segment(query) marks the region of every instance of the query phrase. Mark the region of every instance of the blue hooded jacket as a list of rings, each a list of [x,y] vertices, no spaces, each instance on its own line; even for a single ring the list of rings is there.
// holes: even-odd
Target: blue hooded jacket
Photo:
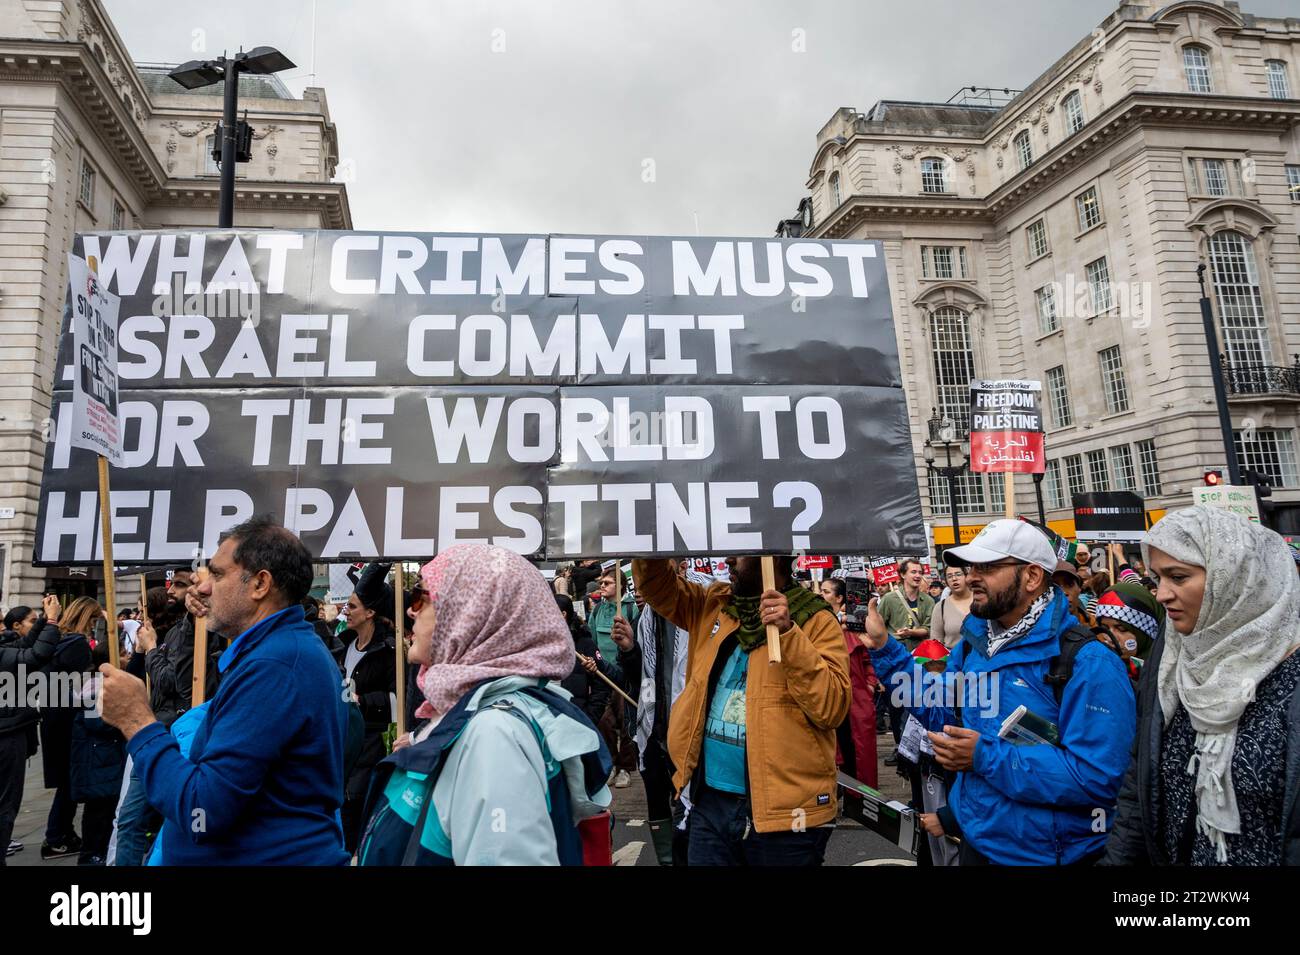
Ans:
[[[980,732],[972,770],[960,773],[948,799],[966,840],[993,863],[1007,865],[1068,865],[1103,849],[1113,821],[1119,788],[1129,761],[1136,725],[1136,702],[1124,665],[1115,653],[1095,640],[1080,647],[1059,705],[1045,677],[1060,648],[1060,635],[1075,624],[1066,596],[1054,588],[1054,596],[1031,631],[988,658],[988,621],[969,615],[962,627],[963,642],[953,649],[944,675],[928,675],[892,636],[884,648],[870,653],[877,674],[892,694],[898,686],[926,688],[902,703],[929,731],[942,732],[944,725],[958,725],[952,695],[939,690],[956,683],[956,674],[965,673],[960,725]],[[997,736],[1002,723],[1020,705],[1059,726],[1061,745],[1018,745]]]
[[[240,635],[220,658],[222,681],[184,756],[176,740],[159,722],[141,729],[127,744],[150,802],[164,817],[162,857],[167,865],[346,865],[348,861],[338,814],[343,799],[344,749],[348,716],[339,669],[299,606],[295,605],[264,619]]]

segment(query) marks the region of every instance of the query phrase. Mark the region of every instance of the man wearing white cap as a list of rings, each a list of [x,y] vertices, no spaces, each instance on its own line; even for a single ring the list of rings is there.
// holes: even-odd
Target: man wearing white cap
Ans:
[[[958,775],[947,806],[922,818],[928,833],[961,836],[961,865],[1001,864],[1056,865],[1091,864],[1103,852],[1135,731],[1135,700],[1120,657],[1093,637],[1070,613],[1068,597],[1051,582],[1058,561],[1052,544],[1036,526],[1005,518],[988,524],[970,544],[945,551],[945,564],[966,568],[972,595],[971,612],[962,627],[962,639],[950,655],[941,694],[895,638],[868,636],[874,668],[891,692],[927,729],[939,764]],[[1022,706],[1028,714],[1020,720],[1055,741],[1024,744],[998,734]]]

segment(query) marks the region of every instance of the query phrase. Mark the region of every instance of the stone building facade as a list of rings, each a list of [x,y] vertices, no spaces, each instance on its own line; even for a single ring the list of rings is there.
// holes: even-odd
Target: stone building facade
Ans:
[[[1232,2],[1125,3],[1004,106],[881,101],[867,113],[840,108],[818,134],[803,229],[789,219],[781,228],[824,238],[872,238],[884,240],[922,497],[938,546],[952,542],[947,481],[929,479],[922,453],[932,409],[966,421],[970,378],[1023,377],[1043,381],[1048,471],[1043,484],[1048,520],[1071,533],[1071,491],[1135,489],[1153,512],[1188,504],[1206,469],[1225,466],[1201,313],[1197,268],[1204,263],[1242,465],[1269,476],[1279,530],[1300,531],[1300,482],[1296,450],[1300,384],[1300,20],[1251,17]],[[1002,479],[967,474],[957,492],[964,540],[1003,510]],[[1035,514],[1033,484],[1024,476],[1016,481],[1016,511]]]
[[[0,6],[0,607],[37,600],[46,587],[69,593],[97,591],[97,570],[86,575],[31,569],[39,485],[45,450],[53,373],[66,286],[66,255],[76,232],[216,225],[220,172],[206,153],[222,107],[222,85],[187,92],[168,78],[166,66],[136,66],[98,0],[8,0]],[[252,162],[238,166],[235,224],[241,228],[348,229],[352,225],[345,183],[337,182],[338,140],[323,88],[309,88],[297,99],[274,77],[241,77],[240,107],[255,130]],[[204,55],[182,49],[180,59]]]

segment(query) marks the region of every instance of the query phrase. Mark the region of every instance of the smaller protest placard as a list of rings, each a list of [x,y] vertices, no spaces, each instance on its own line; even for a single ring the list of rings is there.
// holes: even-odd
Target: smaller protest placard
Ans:
[[[796,563],[797,568],[801,570],[829,570],[834,568],[834,556],[820,556],[802,555],[797,558]]]
[[[71,446],[89,450],[105,458],[114,466],[121,467],[123,463],[122,431],[118,415],[117,339],[119,298],[106,290],[86,260],[70,254],[68,258],[69,272],[69,298],[74,362]]]
[[[997,473],[1045,473],[1042,408],[1041,404],[1041,382],[1024,380],[971,380],[970,468],[974,472]]]
[[[871,557],[870,566],[873,579],[877,587],[882,587],[899,581],[898,566],[895,558],[891,556]]]
[[[1146,537],[1146,520],[1143,499],[1133,492],[1121,491],[1117,492],[1092,492],[1073,495],[1073,501],[1076,536],[1081,541],[1116,542],[1143,542]]]
[[[1193,487],[1193,495],[1194,503],[1224,509],[1241,515],[1254,523],[1260,523],[1260,514],[1257,496],[1254,487],[1248,486],[1219,485],[1215,486]]]

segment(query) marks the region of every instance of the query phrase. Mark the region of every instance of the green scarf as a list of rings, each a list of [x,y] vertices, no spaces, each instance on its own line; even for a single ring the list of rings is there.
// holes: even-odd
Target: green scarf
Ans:
[[[761,596],[746,597],[736,595],[733,591],[730,603],[723,607],[723,612],[739,621],[740,625],[735,634],[746,655],[766,642],[766,629],[761,619],[760,608]],[[801,626],[818,611],[831,610],[830,605],[817,594],[796,584],[783,591],[788,603],[790,618],[795,625]]]

